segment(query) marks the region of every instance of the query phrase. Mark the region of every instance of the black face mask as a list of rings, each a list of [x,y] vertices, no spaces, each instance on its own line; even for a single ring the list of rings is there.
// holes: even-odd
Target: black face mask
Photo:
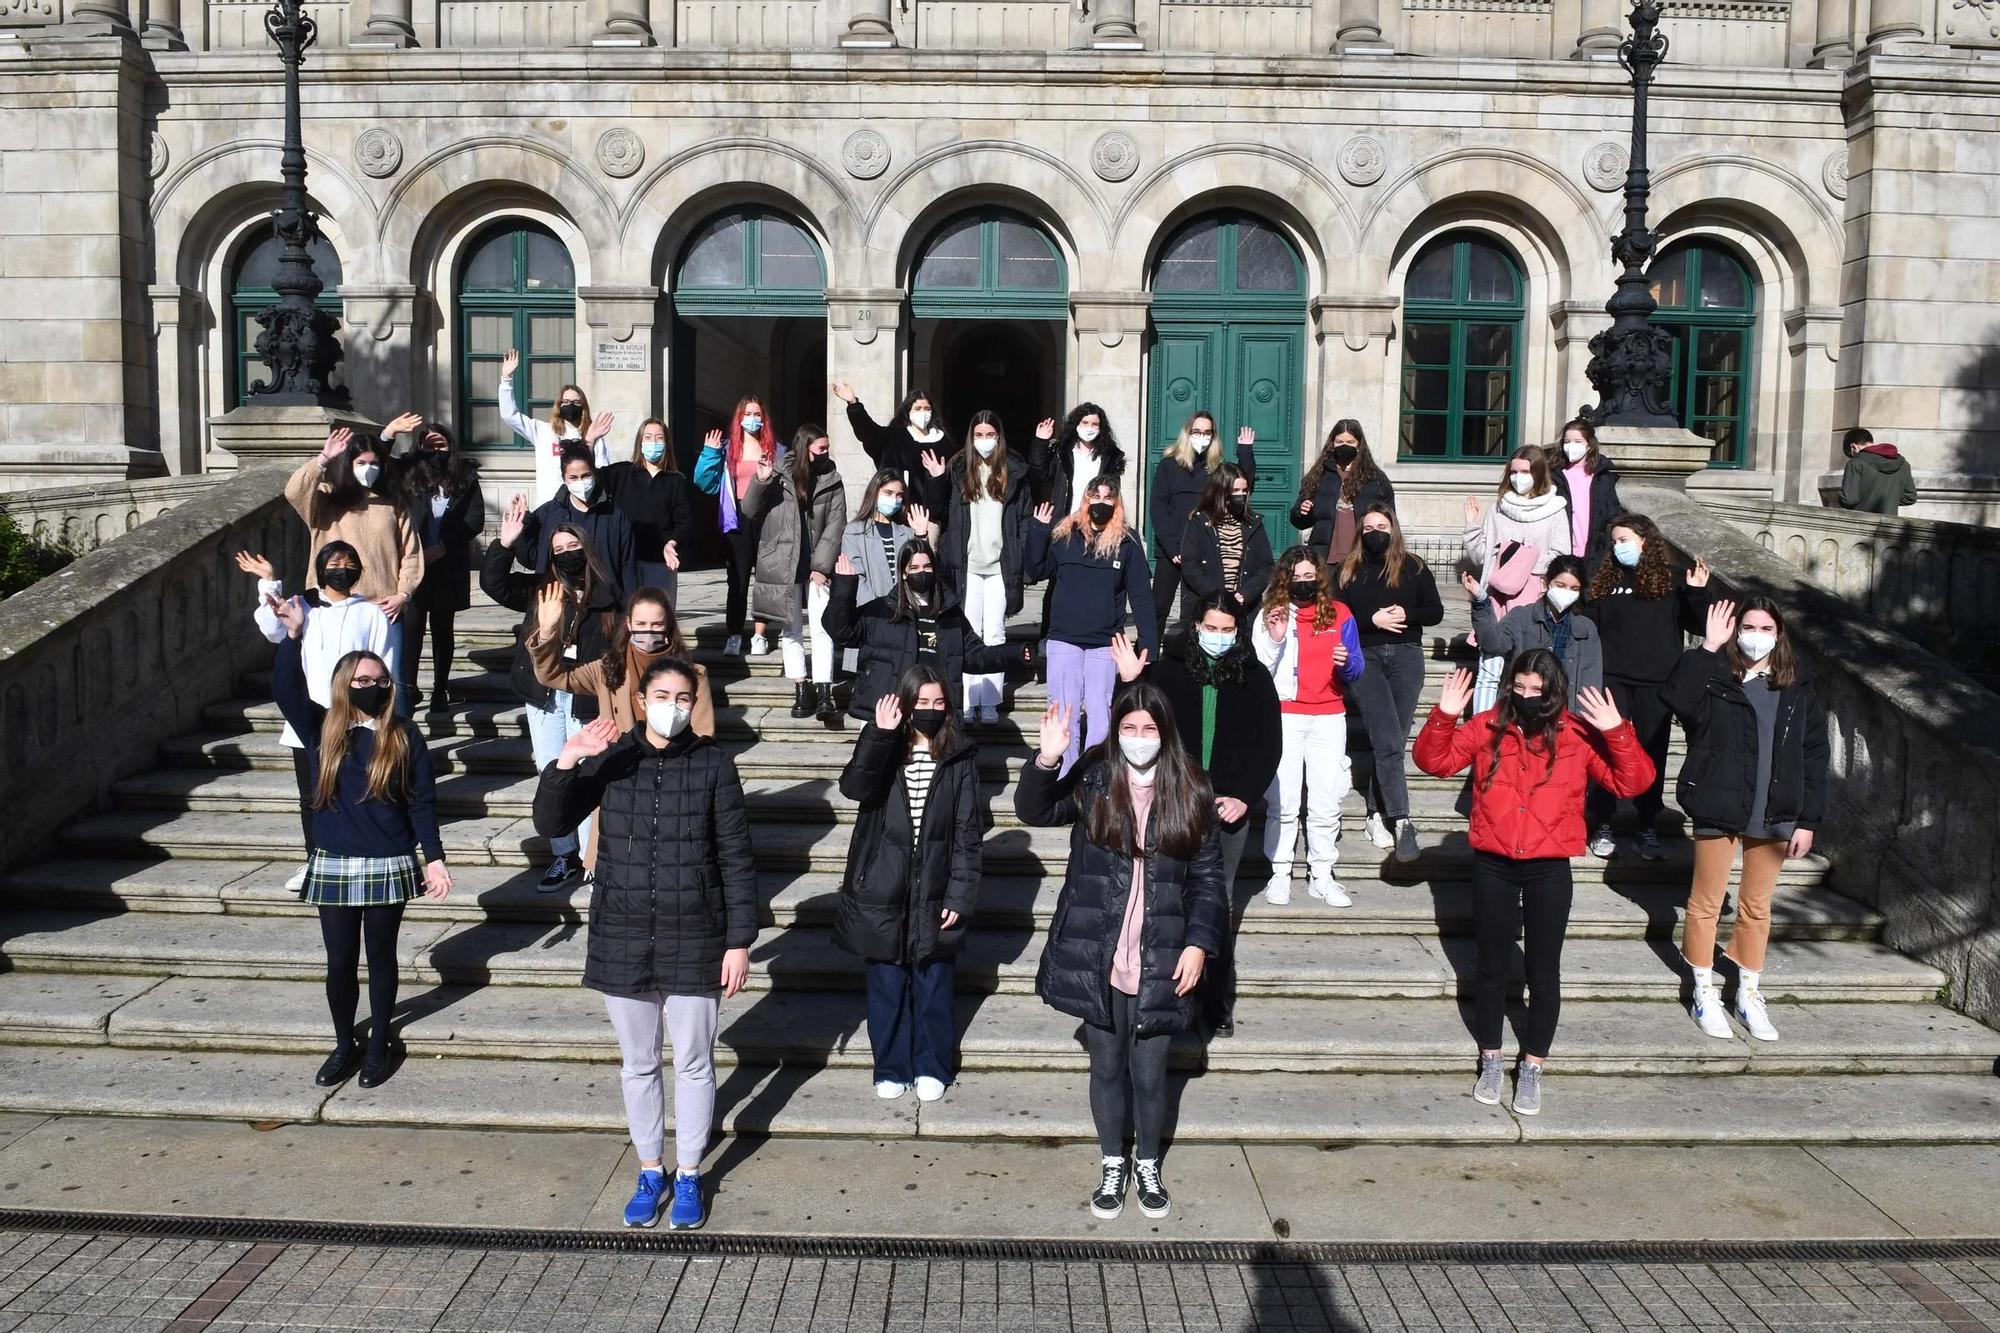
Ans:
[[[1385,557],[1392,543],[1392,533],[1384,531],[1368,531],[1361,534],[1361,542],[1365,555],[1372,559],[1379,560]]]
[[[551,555],[551,564],[560,575],[569,580],[576,580],[587,570],[587,555],[581,550],[570,550]]]
[[[1097,502],[1089,505],[1088,510],[1088,515],[1093,524],[1100,528],[1104,527],[1112,520],[1115,510],[1114,503]]]
[[[570,424],[579,424],[583,418],[583,406],[578,403],[562,403],[559,408],[559,414],[562,420]]]
[[[934,737],[943,727],[946,715],[943,709],[914,709],[910,715],[911,724],[915,731],[927,738]]]
[[[1510,694],[1514,714],[1522,723],[1534,725],[1544,724],[1553,719],[1559,708],[1559,701],[1551,695],[1545,694],[1528,698],[1517,694]]]
[[[1319,586],[1316,580],[1293,580],[1290,585],[1289,591],[1292,602],[1301,607],[1313,604],[1318,600]]]
[[[829,452],[828,454],[809,456],[809,467],[812,474],[818,476],[834,472],[836,464]]]
[[[362,572],[357,566],[338,566],[326,568],[321,577],[321,583],[332,590],[345,594],[349,593],[359,582]]]
[[[937,577],[934,570],[909,572],[905,577],[905,582],[911,591],[921,597],[928,598],[935,590]]]
[[[378,715],[391,697],[392,686],[383,682],[361,686],[349,684],[348,695],[351,706],[359,712],[372,717]]]
[[[1248,511],[1248,497],[1232,496],[1227,499],[1227,512],[1234,518],[1240,521],[1246,518]]]
[[[1358,456],[1358,447],[1353,445],[1336,445],[1331,452],[1331,457],[1336,466],[1344,468],[1353,463]]]

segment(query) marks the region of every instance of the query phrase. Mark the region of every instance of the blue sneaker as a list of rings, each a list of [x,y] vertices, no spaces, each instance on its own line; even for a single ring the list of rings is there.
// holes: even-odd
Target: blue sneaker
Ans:
[[[699,1175],[677,1172],[673,1183],[673,1200],[668,1223],[670,1229],[698,1229],[705,1223],[705,1212],[702,1200]]]
[[[656,1169],[647,1169],[640,1172],[636,1189],[624,1212],[624,1226],[650,1228],[657,1224],[665,1204],[663,1171]]]

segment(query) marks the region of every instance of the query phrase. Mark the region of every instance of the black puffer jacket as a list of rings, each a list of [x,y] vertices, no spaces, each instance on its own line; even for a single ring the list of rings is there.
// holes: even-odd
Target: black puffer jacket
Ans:
[[[1739,831],[1747,825],[1753,804],[1758,752],[1757,715],[1723,653],[1696,647],[1682,654],[1661,693],[1686,730],[1687,751],[1677,785],[1677,802],[1695,827]],[[1830,753],[1824,710],[1810,681],[1802,676],[1779,694],[1765,822],[1771,827],[1794,823],[1799,829],[1815,830],[1824,818]]]
[[[1031,760],[1016,788],[1016,813],[1030,826],[1074,825],[1068,867],[1038,971],[1036,992],[1050,1007],[1100,1027],[1110,1027],[1110,972],[1131,888],[1133,857],[1090,842],[1081,812],[1093,802],[1108,799],[1106,763],[1087,759],[1063,777]],[[1149,832],[1142,930],[1137,1024],[1139,1036],[1184,1030],[1192,1024],[1193,996],[1176,996],[1174,974],[1183,948],[1197,945],[1212,956],[1218,952],[1226,918],[1224,881],[1218,833],[1212,821],[1200,849],[1186,861],[1160,852]]]
[[[964,674],[1024,670],[1033,663],[1033,645],[1005,643],[987,647],[971,629],[948,585],[939,586],[937,615],[922,623],[913,615],[899,613],[897,596],[886,597],[855,607],[859,576],[836,574],[823,620],[828,633],[837,646],[858,650],[858,664],[848,714],[861,720],[872,719],[876,702],[885,693],[893,692],[902,673],[919,660],[920,636],[935,632],[936,669],[944,676],[951,709],[962,710]]]
[[[711,738],[685,733],[662,749],[645,739],[642,725],[602,753],[565,772],[552,763],[542,772],[533,807],[534,828],[544,837],[569,832],[596,809],[598,857],[590,909],[584,985],[608,994],[630,996],[652,993],[699,995],[718,991],[725,950],[751,947],[758,933],[758,899],[745,798],[734,762]]]
[[[1001,572],[1006,589],[1006,612],[1009,617],[1018,613],[1024,605],[1023,557],[1031,509],[1028,470],[1023,459],[1010,458],[1008,482],[1003,489],[1001,525],[1002,529]],[[971,525],[971,505],[963,496],[965,454],[954,456],[948,476],[949,498],[943,518],[945,526],[939,540],[945,577],[955,599],[963,605],[969,566],[968,549]]]
[[[862,729],[840,781],[840,792],[860,806],[850,843],[834,931],[837,944],[864,959],[913,965],[956,956],[978,897],[985,818],[974,745],[964,741],[937,761],[919,830],[912,829],[904,769],[908,731],[884,732],[872,723]],[[942,912],[955,911],[960,921],[950,930],[942,929]]]
[[[1185,585],[1182,614],[1192,622],[1196,603],[1224,590],[1224,573],[1220,541],[1215,528],[1206,514],[1196,513],[1187,523],[1182,548],[1181,575]],[[1255,614],[1270,583],[1276,560],[1261,517],[1252,510],[1246,518],[1242,552],[1237,579],[1236,594],[1246,620]]]
[[[1322,473],[1314,493],[1309,495],[1301,489],[1290,516],[1291,525],[1302,532],[1309,532],[1308,543],[1324,555],[1331,542],[1341,495],[1342,480],[1337,470],[1329,464]],[[1355,499],[1354,510],[1357,529],[1362,518],[1376,505],[1386,505],[1393,513],[1395,509],[1394,487],[1380,470],[1360,485]],[[1314,503],[1310,513],[1300,512],[1307,499]]]
[[[521,700],[538,708],[546,708],[552,691],[537,679],[525,643],[537,631],[534,598],[543,576],[518,572],[514,567],[515,551],[496,540],[489,543],[481,560],[480,583],[483,592],[498,605],[523,613],[510,666],[510,683]],[[599,660],[608,649],[609,640],[605,628],[606,619],[623,615],[614,589],[607,587],[594,588],[589,614],[577,615],[573,609],[564,617],[562,633],[564,646],[575,645],[574,665]],[[576,696],[571,711],[580,722],[594,720],[598,711],[595,697]]]

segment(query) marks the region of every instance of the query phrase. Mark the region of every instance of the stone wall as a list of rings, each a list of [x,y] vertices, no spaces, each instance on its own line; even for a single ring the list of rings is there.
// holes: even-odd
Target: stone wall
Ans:
[[[139,526],[209,492],[218,482],[214,476],[200,474],[78,486],[40,488],[0,494],[0,504],[22,529],[45,543],[63,542],[80,551],[89,551],[133,530]]]
[[[234,566],[233,553],[246,547],[266,553],[293,583],[303,574],[305,530],[280,494],[283,473],[265,470],[236,477],[0,603],[0,810],[0,870],[41,855],[62,820],[106,801],[113,782],[154,765],[162,740],[200,729],[202,709],[233,696],[242,671],[269,662],[270,648],[253,623],[253,583]]]

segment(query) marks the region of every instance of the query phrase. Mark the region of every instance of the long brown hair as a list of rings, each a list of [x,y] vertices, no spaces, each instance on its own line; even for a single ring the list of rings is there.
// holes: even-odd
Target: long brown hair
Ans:
[[[790,449],[790,466],[796,498],[801,506],[810,507],[815,486],[811,463],[811,444],[828,437],[826,430],[815,423],[807,423],[798,427],[792,439]]]
[[[1643,543],[1639,564],[1629,572],[1632,594],[1645,600],[1657,600],[1673,595],[1676,583],[1674,564],[1668,543],[1655,523],[1643,515],[1625,513],[1609,524],[1609,531],[1625,528],[1639,535]],[[1589,597],[1594,603],[1614,594],[1628,573],[1611,553],[1600,562],[1590,586]]]
[[[1544,495],[1551,489],[1550,466],[1546,450],[1539,446],[1531,445],[1521,445],[1510,454],[1497,487],[1497,496],[1502,499],[1516,495],[1509,479],[1512,474],[1512,461],[1523,460],[1530,462],[1533,485],[1528,493],[1515,498],[1527,499]]]
[[[1777,631],[1776,641],[1768,660],[1769,681],[1771,688],[1781,690],[1791,688],[1798,680],[1797,656],[1789,636],[1783,612],[1773,600],[1761,595],[1751,595],[1738,606],[1737,623],[1740,629],[1742,617],[1753,611],[1764,612],[1772,617]],[[1733,635],[1724,648],[1725,658],[1734,674],[1740,679],[1753,664],[1744,656]]]
[[[906,755],[913,752],[917,744],[927,740],[911,723],[920,689],[926,685],[935,684],[943,691],[945,700],[943,724],[935,736],[928,738],[927,742],[931,756],[935,759],[954,752],[960,745],[962,737],[957,711],[951,707],[949,687],[941,673],[929,663],[916,663],[905,670],[896,685],[896,693],[908,731]]]
[[[908,487],[899,468],[884,468],[877,471],[862,492],[860,504],[853,516],[852,522],[875,522],[879,521],[910,526],[907,513],[909,504]],[[875,510],[875,503],[883,486],[892,482],[904,486],[903,507],[899,509],[896,517],[884,520]]]
[[[1277,560],[1269,586],[1261,603],[1262,607],[1291,606],[1290,587],[1294,570],[1299,563],[1308,562],[1312,565],[1318,587],[1313,624],[1315,632],[1323,632],[1335,623],[1337,616],[1333,581],[1327,562],[1314,548],[1301,544],[1287,549]]]
[[[1567,455],[1562,443],[1571,430],[1583,435],[1587,448],[1582,461],[1587,475],[1595,476],[1602,463],[1597,436],[1593,426],[1579,417],[1566,422],[1558,436],[1556,455],[1567,465]]]
[[[629,664],[638,657],[638,650],[631,648],[629,620],[631,613],[642,605],[656,605],[666,613],[666,642],[660,654],[677,658],[687,658],[689,654],[671,598],[663,588],[648,585],[635,591],[628,600],[626,614],[617,618],[617,626],[608,633],[609,646],[602,662],[604,682],[614,695],[624,684]]]
[[[1547,759],[1547,774],[1553,774],[1557,757],[1558,737],[1567,717],[1568,681],[1559,659],[1549,649],[1537,648],[1520,653],[1509,665],[1501,683],[1489,738],[1489,768],[1479,786],[1482,791],[1489,788],[1497,773],[1503,740],[1510,730],[1518,730],[1523,738],[1524,752],[1544,747]],[[1540,675],[1543,682],[1543,697],[1557,701],[1557,706],[1543,721],[1524,718],[1515,703],[1512,688],[1514,680],[1523,673]]]
[[[962,449],[963,475],[961,482],[961,497],[969,505],[979,500],[978,469],[983,464],[988,467],[987,498],[998,501],[1004,499],[1009,480],[1010,466],[1008,446],[1004,427],[998,416],[990,410],[982,410],[974,413],[968,424]],[[991,457],[982,459],[973,445],[973,430],[982,425],[990,425],[996,433],[997,445]]]
[[[1408,549],[1394,509],[1387,505],[1379,503],[1370,507],[1362,520],[1371,515],[1382,515],[1388,520],[1391,543],[1383,559],[1385,585],[1391,588],[1400,588],[1406,570],[1414,574],[1426,568],[1423,559]],[[1358,575],[1365,558],[1364,546],[1358,531],[1354,545],[1339,567],[1338,584],[1343,588],[1349,586]]]
[[[1051,540],[1059,540],[1074,532],[1081,534],[1088,550],[1101,558],[1110,558],[1116,554],[1128,534],[1124,503],[1118,478],[1100,473],[1078,492],[1076,509],[1055,526]],[[1113,516],[1104,528],[1093,535],[1088,514],[1091,493],[1102,487],[1112,491]]]
[[[1155,764],[1154,796],[1146,827],[1157,850],[1178,859],[1188,859],[1198,851],[1214,817],[1214,799],[1209,779],[1191,759],[1178,733],[1170,703],[1162,690],[1143,679],[1121,686],[1111,703],[1109,731],[1094,753],[1108,774],[1105,798],[1087,802],[1083,809],[1083,828],[1090,842],[1122,855],[1143,856],[1129,790],[1129,769],[1118,740],[1121,721],[1134,712],[1147,712],[1158,726],[1161,744]]]
[[[381,711],[374,715],[376,738],[369,764],[364,800],[397,801],[410,793],[412,759],[409,739],[395,711],[397,690],[385,661],[375,654],[358,649],[343,656],[335,666],[320,739],[320,758],[312,805],[314,809],[331,809],[336,799],[340,770],[348,752],[350,730],[369,716],[353,706],[348,690],[356,668],[363,661],[374,662],[391,684]]]
[[[588,534],[575,524],[565,522],[551,530],[549,560],[540,587],[554,582],[564,592],[565,612],[561,643],[566,647],[578,642],[584,617],[588,614],[597,589],[615,587],[615,582],[595,550]],[[565,532],[577,539],[586,559],[585,573],[573,589],[565,582],[553,563],[553,538]],[[612,611],[601,612],[607,643],[607,657],[622,662],[626,643],[623,615]]]
[[[643,450],[643,442],[647,427],[659,426],[662,432],[665,449],[659,464],[663,472],[679,472],[673,441],[672,431],[662,419],[650,417],[640,423],[634,437],[631,462],[642,468],[646,466]]]
[[[580,421],[575,427],[577,439],[583,438],[593,419],[587,395],[578,385],[571,383],[560,387],[550,408],[549,425],[558,438],[563,438],[569,425],[561,416],[561,406],[564,395],[573,390],[580,396],[582,411]]]
[[[1362,485],[1378,474],[1363,426],[1357,419],[1344,418],[1336,421],[1328,432],[1318,456],[1303,478],[1299,494],[1300,501],[1314,499],[1325,470],[1333,466],[1331,455],[1338,435],[1349,434],[1353,436],[1358,450],[1356,459],[1342,479],[1341,500],[1352,504]]]
[[[1207,518],[1212,528],[1235,519],[1228,508],[1234,482],[1246,475],[1233,463],[1224,462],[1212,471],[1201,492],[1193,513]],[[1247,511],[1242,521],[1246,531],[1255,519],[1254,511]]]

